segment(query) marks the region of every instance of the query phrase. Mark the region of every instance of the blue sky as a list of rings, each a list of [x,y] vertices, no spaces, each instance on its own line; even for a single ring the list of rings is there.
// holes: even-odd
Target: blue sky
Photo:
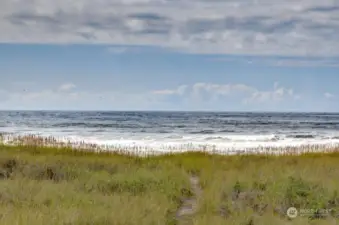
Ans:
[[[261,111],[339,111],[339,44],[337,40],[339,33],[339,2],[325,0],[321,2],[310,0],[300,0],[297,5],[293,0],[282,1],[274,0],[270,2],[258,0],[227,1],[187,0],[168,1],[125,0],[77,1],[63,0],[56,2],[51,0],[22,1],[6,0],[0,2],[0,109],[8,109],[87,110],[176,110]]]

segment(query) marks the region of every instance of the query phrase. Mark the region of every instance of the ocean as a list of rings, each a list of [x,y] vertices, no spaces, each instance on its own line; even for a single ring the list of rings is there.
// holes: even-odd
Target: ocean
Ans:
[[[198,150],[225,153],[253,152],[285,150],[301,148],[333,148],[339,146],[339,113],[284,113],[206,112],[124,112],[54,111],[0,111],[0,132],[4,136],[11,137],[32,134],[45,137],[52,136],[61,141],[68,141],[74,143],[81,142],[103,146],[108,149],[123,149],[127,151],[135,150],[166,153],[171,152]]]

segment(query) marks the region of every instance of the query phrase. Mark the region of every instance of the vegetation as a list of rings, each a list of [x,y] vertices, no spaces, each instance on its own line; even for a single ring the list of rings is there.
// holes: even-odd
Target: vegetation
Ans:
[[[113,153],[98,153],[74,150],[68,147],[57,148],[32,145],[0,145],[0,225],[7,225],[57,225],[95,225],[122,224],[126,225],[179,224],[205,225],[210,224],[258,225],[287,224],[336,224],[339,213],[339,153],[335,152],[326,154],[314,153],[299,155],[244,155],[224,156],[201,153],[188,153],[143,157]],[[285,211],[292,206],[298,209],[309,210],[308,214],[300,215],[295,218],[289,218]],[[177,215],[181,208],[190,202],[196,206],[196,210],[191,209],[189,213]],[[192,177],[196,177],[199,182],[198,187],[192,185]],[[321,212],[320,209],[329,209],[328,213]]]

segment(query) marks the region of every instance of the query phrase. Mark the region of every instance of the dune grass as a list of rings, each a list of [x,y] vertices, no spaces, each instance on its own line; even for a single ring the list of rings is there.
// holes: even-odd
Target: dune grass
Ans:
[[[60,148],[37,146],[16,146],[0,145],[0,225],[39,225],[52,224],[73,225],[143,224],[147,225],[158,224],[192,224],[196,225],[215,224],[253,225],[290,224],[336,224],[339,213],[339,153],[290,155],[239,155],[229,156],[211,155],[204,153],[188,153],[141,157],[111,153],[95,153],[87,151],[75,151],[70,148]],[[194,196],[189,180],[192,175],[199,176],[202,192],[196,197],[199,207],[195,214],[181,219],[176,219],[176,212],[185,199]],[[307,215],[300,215],[293,219],[287,217],[286,210],[291,206],[301,209],[314,210]],[[331,210],[326,214],[320,213],[319,209]]]

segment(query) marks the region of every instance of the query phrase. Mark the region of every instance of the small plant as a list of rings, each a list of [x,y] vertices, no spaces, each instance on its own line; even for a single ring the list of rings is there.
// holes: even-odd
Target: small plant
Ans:
[[[244,187],[239,181],[236,181],[235,185],[233,187],[233,195],[234,193],[237,199],[239,195],[239,194],[246,189]]]
[[[301,178],[289,177],[288,179],[287,188],[285,193],[285,197],[286,205],[292,206],[297,208],[312,209],[318,209],[322,208],[326,206],[326,199],[320,197],[325,195],[324,194],[324,190],[317,185],[305,181]]]
[[[255,181],[253,185],[253,188],[260,191],[265,191],[267,187],[267,184],[265,183],[263,183]]]

